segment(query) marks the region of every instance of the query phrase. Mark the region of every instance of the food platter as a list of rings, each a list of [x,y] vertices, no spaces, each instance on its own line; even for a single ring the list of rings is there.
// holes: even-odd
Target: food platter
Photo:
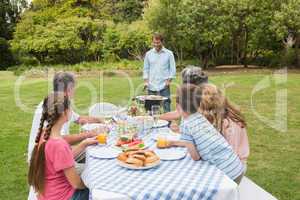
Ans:
[[[155,162],[155,163],[152,164],[147,166],[139,167],[125,163],[121,161],[117,160],[117,164],[122,167],[129,169],[136,170],[144,170],[153,168],[159,165],[160,164],[160,160]]]
[[[117,158],[117,164],[125,168],[135,170],[143,170],[153,168],[159,165],[160,163],[160,159],[153,151],[149,150],[138,150],[136,151],[130,151],[119,154],[119,155]]]

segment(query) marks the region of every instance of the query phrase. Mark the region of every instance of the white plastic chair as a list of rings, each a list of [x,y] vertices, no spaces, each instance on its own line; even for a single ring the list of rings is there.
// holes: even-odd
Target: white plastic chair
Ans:
[[[29,191],[28,200],[37,200],[37,194],[35,192],[33,187],[31,186],[30,185]]]
[[[240,200],[277,200],[276,198],[269,193],[267,192],[252,181],[248,178],[244,176],[241,182],[238,187],[239,191]]]
[[[116,115],[122,112],[124,112],[125,108],[121,108],[113,104],[104,102],[100,102],[102,103],[97,103],[90,107],[89,112],[89,116],[95,117],[99,117],[108,118]]]
[[[127,196],[122,194],[110,192],[102,190],[96,189],[95,188],[92,192],[92,199],[95,200],[131,200],[130,197]]]

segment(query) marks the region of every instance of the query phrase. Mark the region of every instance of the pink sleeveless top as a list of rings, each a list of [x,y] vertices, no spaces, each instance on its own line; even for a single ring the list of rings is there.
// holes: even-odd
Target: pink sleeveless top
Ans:
[[[232,119],[226,118],[228,119],[224,119],[223,124],[223,135],[224,137],[232,147],[235,152],[239,157],[241,161],[245,164],[247,163],[247,159],[250,153],[248,138],[246,128],[244,127],[240,124],[231,120]]]

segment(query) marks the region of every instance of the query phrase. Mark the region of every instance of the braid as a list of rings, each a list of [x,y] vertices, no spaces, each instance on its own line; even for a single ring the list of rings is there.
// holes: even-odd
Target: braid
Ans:
[[[52,127],[55,125],[62,115],[65,110],[69,109],[70,103],[69,99],[61,93],[52,93],[48,97],[44,99],[43,106],[43,112],[41,118],[39,129],[38,133],[35,140],[35,146],[32,155],[29,168],[28,177],[28,183],[33,186],[38,193],[41,194],[44,192],[45,182],[45,167],[46,169],[45,162],[46,158],[45,151],[46,143],[50,136]],[[44,130],[44,121],[48,122],[46,127]]]
[[[56,113],[53,115],[51,115],[48,121],[48,123],[45,130],[44,136],[44,140],[46,141],[48,140],[50,136],[51,130],[53,126],[56,122],[57,121],[57,117]]]
[[[47,113],[43,111],[41,118],[39,127],[37,137],[36,135],[35,144],[37,145],[39,142],[43,131],[44,125],[45,120],[46,122]]]

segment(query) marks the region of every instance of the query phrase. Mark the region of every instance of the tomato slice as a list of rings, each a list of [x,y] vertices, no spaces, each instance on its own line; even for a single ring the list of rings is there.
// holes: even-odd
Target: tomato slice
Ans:
[[[143,142],[140,140],[136,140],[130,143],[128,143],[128,146],[131,147],[139,144]]]

